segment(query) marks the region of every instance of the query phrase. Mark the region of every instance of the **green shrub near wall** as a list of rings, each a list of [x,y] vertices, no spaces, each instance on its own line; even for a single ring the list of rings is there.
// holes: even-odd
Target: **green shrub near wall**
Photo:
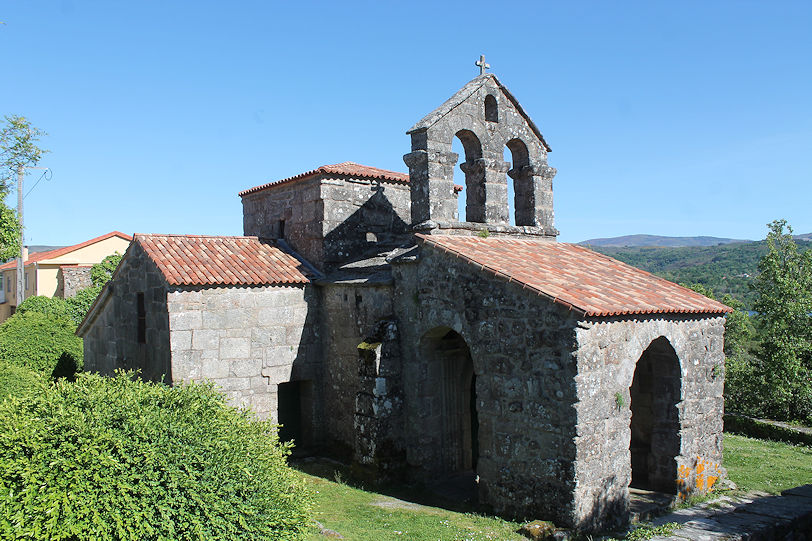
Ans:
[[[4,362],[0,361],[0,401],[7,397],[21,397],[30,393],[47,382],[41,375],[28,369],[8,364]]]
[[[0,360],[12,365],[28,369],[54,377],[73,377],[74,373],[82,368],[83,354],[82,339],[74,335],[76,326],[68,317],[48,315],[40,312],[30,310],[13,316],[0,325]]]
[[[221,540],[300,539],[308,524],[310,499],[302,477],[285,465],[286,448],[279,445],[274,425],[252,420],[248,414],[226,406],[223,397],[208,386],[188,385],[173,387],[142,382],[122,373],[111,379],[91,374],[80,374],[74,382],[62,380],[29,397],[0,401],[0,539],[44,539],[59,540],[110,539]]]
[[[799,445],[812,446],[812,434],[786,427],[761,421],[756,419],[745,416],[727,412],[724,416],[724,431],[759,439],[764,439],[784,442]]]

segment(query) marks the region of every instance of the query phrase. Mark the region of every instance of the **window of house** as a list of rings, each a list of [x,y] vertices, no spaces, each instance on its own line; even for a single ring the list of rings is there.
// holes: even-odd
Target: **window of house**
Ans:
[[[25,290],[28,291],[29,289],[29,274],[27,273],[25,273],[24,278],[25,286]]]
[[[145,300],[143,292],[137,292],[137,339],[138,343],[145,344],[146,342],[146,319]]]

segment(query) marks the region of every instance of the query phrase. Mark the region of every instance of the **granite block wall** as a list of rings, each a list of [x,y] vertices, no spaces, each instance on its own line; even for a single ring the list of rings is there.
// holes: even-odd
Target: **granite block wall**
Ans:
[[[419,478],[435,479],[449,473],[445,437],[454,436],[442,427],[448,423],[448,406],[436,366],[437,332],[453,331],[460,335],[469,349],[475,377],[475,406],[478,419],[478,472],[480,501],[507,515],[545,517],[566,525],[574,521],[576,408],[575,321],[574,313],[516,285],[424,245],[416,262],[404,260],[392,266],[395,285],[395,312],[401,332],[405,405],[405,442],[408,464]]]
[[[270,238],[283,238],[300,254],[319,269],[328,271],[380,244],[390,244],[403,237],[409,221],[410,193],[408,184],[401,182],[384,182],[334,175],[318,175],[311,178],[271,187],[243,197],[244,234]]]
[[[291,381],[317,381],[321,378],[318,320],[318,295],[311,286],[259,286],[255,287],[221,287],[171,288],[167,295],[173,382],[210,380],[224,392],[232,405],[249,408],[261,417],[277,420],[277,389],[279,384]],[[313,427],[321,420],[320,404],[316,404],[310,412]]]
[[[324,212],[323,220],[324,256],[324,267],[329,270],[345,262],[363,255],[371,248],[379,246],[390,246],[404,239],[408,228],[410,209],[410,191],[407,183],[377,182],[363,179],[343,178],[322,178],[321,183],[321,194]]]
[[[662,343],[661,351],[670,352],[676,376],[675,420],[665,419],[658,438],[656,424],[651,443],[655,456],[659,447],[671,447],[671,457],[660,457],[666,464],[652,465],[651,471],[664,471],[671,464],[672,491],[678,490],[685,495],[695,490],[706,490],[725,475],[722,468],[723,376],[724,360],[723,347],[724,317],[659,315],[650,317],[604,318],[581,321],[576,329],[578,374],[575,378],[577,389],[577,454],[575,464],[576,486],[576,521],[588,528],[610,525],[612,516],[623,517],[628,506],[628,486],[632,477],[630,449],[630,425],[635,397],[630,392],[636,369],[643,355],[653,343]],[[653,391],[660,394],[672,392],[655,381]],[[663,380],[665,387],[672,384]]]
[[[85,370],[110,375],[117,369],[140,370],[143,378],[158,381],[172,381],[169,342],[169,316],[167,310],[167,286],[161,274],[137,244],[132,244],[115,277],[101,293],[101,298],[85,324],[84,347]],[[138,333],[138,293],[143,293],[145,313],[145,340],[140,343]]]
[[[372,286],[361,284],[323,284],[321,288],[323,308],[322,323],[324,331],[324,400],[330,404],[330,421],[325,428],[333,452],[362,464],[380,466],[385,469],[388,458],[400,445],[401,424],[400,413],[402,407],[399,348],[396,323],[392,322],[392,286],[382,285]]]
[[[300,254],[318,267],[323,259],[323,237],[321,223],[323,209],[318,178],[310,178],[279,185],[254,193],[248,194],[242,197],[244,234],[264,238],[284,238]]]

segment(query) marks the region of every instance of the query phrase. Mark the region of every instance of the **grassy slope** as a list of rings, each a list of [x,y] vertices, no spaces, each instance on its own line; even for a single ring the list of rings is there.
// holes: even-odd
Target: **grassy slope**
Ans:
[[[729,477],[737,484],[740,491],[761,491],[773,493],[800,485],[812,483],[812,447],[795,446],[784,443],[754,439],[726,433],[724,437],[724,465],[727,469]]]
[[[319,521],[324,527],[338,532],[346,538],[356,541],[413,540],[441,540],[445,541],[468,540],[521,540],[526,538],[514,532],[519,528],[519,524],[495,518],[466,513],[458,513],[434,507],[416,506],[378,494],[357,489],[349,486],[304,474],[311,481],[315,496],[315,520]],[[315,530],[306,540],[315,541],[326,538]],[[381,502],[392,507],[382,507],[372,502]],[[398,508],[403,502],[408,508]]]
[[[521,540],[525,538],[516,533],[519,524],[491,517],[449,511],[434,507],[417,506],[413,508],[399,508],[398,500],[303,473],[310,481],[315,494],[315,517],[324,527],[337,531],[346,538],[361,541],[380,541],[405,539],[420,540]],[[812,482],[812,448],[760,440],[725,433],[724,441],[725,451],[724,465],[728,470],[730,478],[738,484],[739,492],[758,491],[777,493],[785,489]],[[314,530],[307,541],[315,541],[326,538]],[[388,502],[392,507],[375,506],[372,502]],[[320,474],[329,477],[329,472],[321,470]]]

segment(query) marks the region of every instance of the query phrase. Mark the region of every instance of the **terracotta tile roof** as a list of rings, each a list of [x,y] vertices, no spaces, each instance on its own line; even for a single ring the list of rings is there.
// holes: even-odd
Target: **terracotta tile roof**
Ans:
[[[346,176],[356,178],[375,180],[380,180],[397,183],[409,183],[409,173],[396,172],[359,164],[350,161],[337,164],[327,165],[323,165],[315,169],[290,177],[268,183],[245,190],[238,193],[240,197],[264,190],[268,188],[310,178],[322,174],[328,174]],[[464,187],[455,184],[455,191],[460,192]]]
[[[312,274],[303,263],[271,242],[260,241],[257,237],[238,236],[158,235],[136,234],[134,239],[154,262],[170,285],[259,285],[308,283]]]
[[[457,256],[474,265],[522,285],[554,301],[570,307],[588,316],[605,316],[635,314],[673,313],[730,313],[731,308],[688,289],[606,256],[577,245],[545,241],[491,237],[428,235],[418,234],[419,238],[427,245]]]
[[[409,175],[405,173],[396,172],[358,164],[353,162],[341,162],[343,163],[328,165],[323,165],[315,169],[301,173],[297,175],[258,186],[239,192],[240,197],[263,190],[270,187],[306,179],[321,174],[330,174],[355,177],[355,178],[376,179],[399,183],[409,183]]]
[[[123,233],[116,231],[111,232],[78,244],[47,251],[30,253],[28,258],[25,262],[26,266],[35,262],[40,262],[62,256],[100,241],[102,241],[116,236],[132,242],[132,237]],[[0,266],[0,270],[4,270],[16,268],[16,260],[13,260]]]

